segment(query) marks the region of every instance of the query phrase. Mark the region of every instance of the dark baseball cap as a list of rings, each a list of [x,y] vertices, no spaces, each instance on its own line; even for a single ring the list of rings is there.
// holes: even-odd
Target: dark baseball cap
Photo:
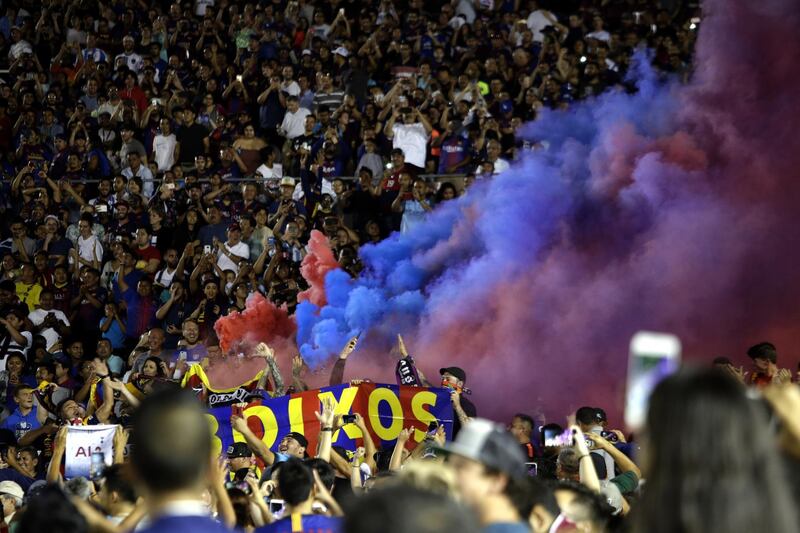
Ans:
[[[441,376],[445,373],[449,373],[461,381],[466,383],[466,374],[464,370],[459,367],[448,367],[446,368],[441,368],[439,372]]]
[[[253,453],[249,446],[243,442],[236,442],[229,446],[226,451],[228,458],[239,458],[250,457]]]
[[[499,471],[516,478],[524,478],[527,474],[525,466],[526,459],[517,440],[501,426],[488,420],[480,418],[475,418],[468,424],[463,426],[454,441],[443,446],[433,448],[446,454],[455,454],[479,462],[485,466]]]
[[[285,435],[285,437],[288,437],[293,439],[297,441],[301,446],[306,447],[308,446],[308,442],[306,438],[301,434],[297,432],[290,432]]]

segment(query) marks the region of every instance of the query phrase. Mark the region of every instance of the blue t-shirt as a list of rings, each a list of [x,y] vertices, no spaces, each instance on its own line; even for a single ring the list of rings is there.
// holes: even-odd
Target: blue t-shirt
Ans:
[[[18,407],[8,418],[6,418],[3,422],[0,428],[10,430],[14,432],[15,436],[18,440],[28,432],[39,428],[40,424],[37,418],[37,408],[35,407],[26,415],[22,415]]]
[[[255,530],[256,533],[293,533],[297,532],[320,533],[338,533],[341,529],[341,519],[337,517],[330,517],[322,515],[306,515],[294,514],[292,515]]]
[[[127,339],[120,326],[119,322],[115,319],[104,317],[100,323],[101,328],[108,320],[113,320],[113,322],[107,331],[101,337],[110,341],[113,349],[119,349],[123,348]]]

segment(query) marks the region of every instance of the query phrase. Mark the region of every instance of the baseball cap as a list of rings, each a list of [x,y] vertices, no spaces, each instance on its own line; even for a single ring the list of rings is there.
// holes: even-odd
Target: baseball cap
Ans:
[[[20,485],[13,481],[8,480],[0,482],[0,494],[5,494],[13,496],[21,499],[24,498],[24,492]]]
[[[305,56],[306,55],[313,55],[313,52],[309,49],[304,49],[301,54],[301,55]]]
[[[458,367],[448,367],[446,368],[441,368],[439,372],[441,376],[441,374],[448,373],[459,379],[461,381],[466,382],[466,374],[464,370]]]
[[[502,472],[512,477],[524,478],[527,474],[524,463],[526,459],[516,439],[501,426],[488,420],[480,418],[475,418],[461,429],[454,441],[443,446],[433,448],[448,454],[455,454],[478,462],[488,467]]]
[[[595,410],[596,411],[595,415],[598,421],[602,422],[606,422],[608,421],[606,412],[602,408],[596,407]]]
[[[349,52],[345,47],[341,46],[340,46],[335,49],[331,52],[335,55],[339,55],[345,58],[349,56]]]
[[[228,227],[228,231],[241,231],[241,229],[238,223],[234,222],[235,223],[231,223]]]
[[[280,182],[280,186],[288,186],[295,187],[295,182],[293,178],[289,177],[283,177]]]
[[[247,444],[243,442],[236,442],[229,446],[226,451],[228,458],[239,458],[250,457],[253,453]]]
[[[297,432],[290,432],[285,435],[285,437],[288,437],[293,439],[297,441],[301,446],[306,447],[308,446],[308,442],[306,438],[301,434]]]

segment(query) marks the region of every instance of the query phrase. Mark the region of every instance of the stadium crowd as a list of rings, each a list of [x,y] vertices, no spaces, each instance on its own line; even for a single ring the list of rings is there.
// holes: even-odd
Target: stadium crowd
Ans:
[[[342,270],[360,275],[359,246],[414,228],[439,204],[464,194],[474,179],[488,179],[540,144],[517,133],[544,108],[562,109],[607,90],[631,90],[625,75],[637,47],[648,47],[660,72],[686,78],[690,70],[698,14],[680,3],[649,0],[501,1],[279,0],[257,3],[211,0],[189,2],[18,0],[3,3],[0,31],[0,490],[1,529],[15,531],[252,531],[480,531],[797,532],[794,470],[800,447],[800,397],[789,370],[777,367],[777,350],[767,343],[751,347],[752,374],[719,358],[713,370],[683,371],[661,383],[654,394],[645,432],[632,436],[609,426],[603,408],[583,407],[563,427],[523,413],[501,426],[477,417],[479,409],[463,393],[468,374],[459,367],[442,368],[434,384],[452,390],[455,441],[447,442],[441,425],[413,447],[413,431],[405,428],[389,450],[370,440],[362,412],[345,422],[326,401],[320,407],[317,447],[302,433],[287,433],[272,452],[237,414],[230,423],[243,439],[213,458],[203,406],[177,384],[190,367],[221,355],[213,325],[257,292],[292,311],[306,283],[300,271],[311,230],[323,231]],[[67,425],[115,424],[114,464],[91,477],[64,478]],[[304,389],[302,360],[296,359],[291,380],[285,380],[266,349],[267,371],[255,388],[276,396]],[[361,429],[364,445],[352,454],[331,445],[332,434],[346,423]],[[330,383],[341,383],[351,341],[335,363]]]

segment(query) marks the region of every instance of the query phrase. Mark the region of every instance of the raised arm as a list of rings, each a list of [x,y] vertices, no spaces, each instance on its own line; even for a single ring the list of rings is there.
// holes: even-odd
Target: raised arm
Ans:
[[[242,434],[248,445],[258,457],[262,458],[267,465],[272,465],[275,461],[275,454],[266,446],[264,442],[255,435],[249,428],[245,419],[235,415],[231,417],[231,425],[234,430]]]

